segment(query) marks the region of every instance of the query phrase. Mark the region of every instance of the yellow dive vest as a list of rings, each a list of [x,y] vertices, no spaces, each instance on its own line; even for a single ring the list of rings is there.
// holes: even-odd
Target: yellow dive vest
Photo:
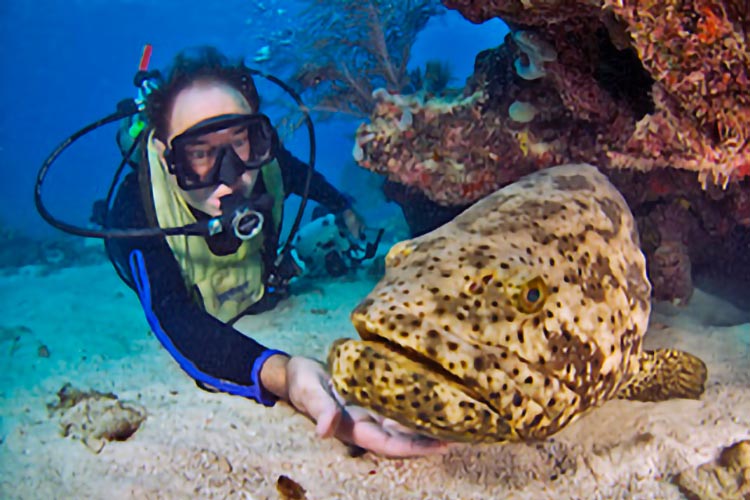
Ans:
[[[243,242],[235,253],[223,256],[214,255],[203,237],[179,235],[166,237],[167,241],[179,264],[188,289],[197,291],[199,295],[196,300],[200,302],[207,312],[223,322],[229,322],[238,318],[252,305],[261,299],[264,294],[262,249],[264,236],[262,232],[254,237]],[[194,223],[196,219],[181,194],[173,176],[168,173],[167,167],[153,136],[153,130],[147,140],[148,169],[150,193],[145,193],[146,203],[150,197],[159,228],[179,227]],[[282,216],[284,197],[282,176],[279,164],[275,160],[261,169],[262,178],[268,192],[275,199],[272,212],[275,229],[279,229]]]

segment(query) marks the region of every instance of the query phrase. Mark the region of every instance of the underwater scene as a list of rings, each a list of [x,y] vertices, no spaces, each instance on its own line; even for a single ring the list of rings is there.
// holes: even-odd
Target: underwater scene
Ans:
[[[750,499],[750,2],[743,0],[364,0],[224,0],[212,2],[193,0],[5,0],[0,6],[3,112],[0,116],[0,381],[0,498],[474,499]]]

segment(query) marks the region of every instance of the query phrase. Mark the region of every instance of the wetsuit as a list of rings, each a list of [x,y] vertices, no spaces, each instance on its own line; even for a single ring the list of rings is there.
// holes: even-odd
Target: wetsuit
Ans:
[[[273,395],[262,389],[259,380],[260,367],[267,357],[279,352],[269,349],[212,316],[197,303],[195,293],[187,288],[178,264],[164,236],[143,238],[112,239],[107,241],[107,249],[114,264],[127,284],[137,292],[151,327],[158,339],[187,373],[201,386],[251,398],[266,405],[272,405],[275,401]],[[146,211],[144,207],[136,172],[127,175],[120,187],[107,220],[108,227],[125,228],[142,228],[148,226]],[[309,166],[293,156],[283,148],[279,148],[277,159],[282,172],[284,192],[302,195]],[[351,206],[349,198],[339,192],[318,172],[314,172],[308,196],[336,214]],[[212,251],[223,252],[231,242],[210,244]],[[265,189],[260,181],[253,190]],[[197,217],[209,218],[206,214],[195,213]]]

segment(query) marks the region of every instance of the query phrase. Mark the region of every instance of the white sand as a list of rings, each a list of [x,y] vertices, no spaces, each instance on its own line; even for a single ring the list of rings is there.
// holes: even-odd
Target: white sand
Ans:
[[[134,294],[122,285],[108,264],[39,276],[32,273],[0,278],[0,378],[0,439],[0,498],[278,498],[275,481],[283,473],[307,489],[308,498],[480,498],[682,498],[671,478],[677,473],[713,459],[723,447],[750,436],[750,323],[727,327],[709,326],[718,318],[742,319],[740,313],[701,293],[688,311],[663,311],[654,315],[646,345],[680,347],[699,355],[709,366],[709,384],[701,401],[676,400],[657,404],[613,401],[589,414],[548,441],[536,444],[458,446],[445,456],[393,461],[368,454],[350,459],[345,446],[334,440],[315,439],[313,425],[282,403],[269,410],[241,398],[201,391],[183,374],[150,333]],[[355,334],[348,321],[348,312],[373,284],[366,281],[323,284],[309,288],[272,313],[250,319],[242,324],[266,345],[323,358],[330,340]],[[148,419],[129,441],[108,443],[98,455],[77,440],[61,437],[58,416],[49,417],[45,404],[56,400],[55,394],[66,381],[83,389],[115,392],[121,399],[138,403],[148,410]],[[51,356],[39,357],[39,346],[46,346]]]

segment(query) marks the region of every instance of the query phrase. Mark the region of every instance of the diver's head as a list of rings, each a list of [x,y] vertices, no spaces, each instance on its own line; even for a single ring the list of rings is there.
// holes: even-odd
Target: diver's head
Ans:
[[[245,169],[242,164],[250,155],[250,146],[247,140],[247,133],[239,126],[201,133],[201,125],[221,116],[248,116],[251,111],[246,101],[236,90],[221,83],[206,81],[199,81],[181,90],[176,96],[167,121],[166,143],[162,143],[164,157],[177,188],[186,202],[195,208],[212,216],[220,215],[220,198],[237,192],[248,196],[258,174],[256,169]],[[223,176],[217,174],[224,171]]]
[[[266,117],[257,113],[259,101],[251,76],[244,64],[230,65],[215,49],[205,48],[195,53],[182,53],[178,56],[165,84],[150,98],[147,109],[170,173],[183,198],[192,206],[212,216],[220,215],[220,198],[235,193],[248,196],[258,174],[258,169],[273,159],[276,141],[275,131]]]
[[[214,47],[203,46],[184,50],[177,54],[170,69],[166,72],[167,76],[163,83],[161,84],[148,95],[146,109],[148,121],[154,128],[155,136],[165,144],[169,130],[171,115],[174,109],[177,96],[185,89],[194,85],[198,82],[220,84],[231,89],[241,95],[249,112],[258,113],[260,106],[260,99],[249,68],[242,62],[232,63]]]

